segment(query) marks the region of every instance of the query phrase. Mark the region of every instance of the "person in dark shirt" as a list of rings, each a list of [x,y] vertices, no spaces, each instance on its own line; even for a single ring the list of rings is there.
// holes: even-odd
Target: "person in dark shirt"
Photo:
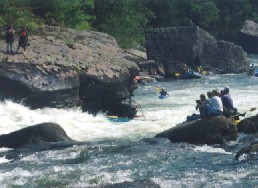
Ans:
[[[203,94],[200,95],[200,100],[196,100],[197,105],[196,106],[196,110],[198,110],[198,108],[201,114],[202,109],[204,106],[208,101],[206,98],[207,97]]]
[[[17,49],[17,54],[21,46],[24,50],[23,54],[25,54],[27,43],[28,45],[28,33],[25,26],[23,26],[22,30],[18,33],[20,37],[19,40],[18,46]]]
[[[168,92],[166,91],[164,87],[163,86],[160,92],[160,95],[167,96],[169,96]]]
[[[12,25],[9,25],[6,30],[6,35],[7,51],[5,52],[9,53],[13,53],[12,48],[14,40],[14,35],[15,31]]]
[[[232,116],[230,115],[235,115],[237,113],[237,109],[235,107],[234,109],[233,101],[229,93],[229,88],[228,86],[224,88],[224,93],[221,97],[221,100],[223,104],[223,114],[227,117]]]

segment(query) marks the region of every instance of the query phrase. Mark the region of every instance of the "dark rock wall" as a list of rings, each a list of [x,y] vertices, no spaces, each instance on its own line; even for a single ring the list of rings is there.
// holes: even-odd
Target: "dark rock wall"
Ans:
[[[2,98],[11,99],[20,102],[24,103],[32,108],[51,107],[71,107],[79,104],[79,79],[78,75],[68,74],[66,78],[62,79],[58,78],[54,72],[52,73],[44,74],[35,67],[37,66],[24,63],[19,63],[15,64],[15,66],[11,63],[2,63],[0,66],[0,92]],[[65,69],[62,70],[66,73]]]
[[[163,28],[154,28],[146,30],[146,46],[147,58],[155,60],[164,65],[166,76],[170,76],[170,74],[177,71],[177,65],[182,63],[186,64],[190,66],[200,65],[204,67],[207,66],[219,70],[219,73],[240,73],[246,71],[249,65],[247,61],[247,54],[243,51],[241,47],[237,46],[232,43],[217,40],[207,32],[198,27],[184,26],[179,27]]]
[[[249,54],[258,54],[258,23],[255,22],[250,20],[246,20],[244,26],[240,31],[231,33],[222,33],[219,37],[223,39],[223,40],[230,41],[240,46]]]
[[[220,35],[220,39],[221,38],[224,40],[232,42],[237,45],[241,46],[246,53],[251,54],[258,54],[258,37],[256,36],[255,36],[241,32],[237,32],[233,33],[225,33]]]

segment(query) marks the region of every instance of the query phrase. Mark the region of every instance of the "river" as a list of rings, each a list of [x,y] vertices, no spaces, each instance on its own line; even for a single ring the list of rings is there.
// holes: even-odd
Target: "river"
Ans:
[[[117,183],[121,182],[150,179],[164,188],[181,187],[255,187],[258,183],[258,166],[257,160],[249,160],[243,156],[240,161],[235,161],[234,157],[238,150],[248,144],[243,141],[246,135],[240,135],[237,141],[231,142],[224,146],[215,145],[211,146],[205,145],[195,145],[184,143],[170,143],[163,139],[153,139],[155,135],[184,121],[187,115],[198,112],[195,109],[195,100],[199,99],[199,95],[215,89],[222,89],[226,86],[230,86],[230,93],[239,112],[247,112],[246,117],[257,114],[257,111],[248,111],[253,107],[258,107],[257,93],[258,89],[258,77],[249,77],[245,74],[228,74],[224,75],[211,75],[201,79],[191,80],[169,80],[165,82],[158,82],[140,86],[135,92],[133,98],[140,106],[138,113],[139,117],[128,122],[112,122],[107,119],[104,114],[93,116],[86,113],[82,113],[80,109],[58,109],[48,108],[33,110],[11,101],[0,102],[0,134],[4,134],[32,125],[43,122],[55,122],[62,126],[69,136],[75,140],[88,142],[86,145],[72,147],[61,150],[51,150],[32,153],[9,160],[2,154],[0,160],[0,187],[90,187],[104,185],[108,183]],[[157,87],[165,87],[170,96],[162,100],[158,98]],[[257,56],[250,56],[250,63],[257,65]],[[11,150],[7,148],[0,148],[0,154]]]

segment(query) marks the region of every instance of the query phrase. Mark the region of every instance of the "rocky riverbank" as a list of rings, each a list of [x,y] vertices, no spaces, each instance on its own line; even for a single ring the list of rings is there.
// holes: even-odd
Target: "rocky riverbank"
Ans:
[[[129,55],[119,48],[114,38],[104,33],[89,31],[91,32],[55,27],[46,27],[36,34],[29,37],[30,45],[27,50],[25,55],[20,53],[8,54],[5,53],[5,41],[0,42],[1,47],[0,58],[0,95],[2,99],[11,99],[15,101],[19,101],[32,108],[53,107],[63,107],[80,106],[85,111],[95,114],[101,111],[114,115],[130,117],[134,116],[136,112],[136,107],[131,100],[131,96],[137,87],[132,79],[139,74],[139,69],[136,63],[128,59]],[[18,40],[16,40],[13,44],[16,48]]]

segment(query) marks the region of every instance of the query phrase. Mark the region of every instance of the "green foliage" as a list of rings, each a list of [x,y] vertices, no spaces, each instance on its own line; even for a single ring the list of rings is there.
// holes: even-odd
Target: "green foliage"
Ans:
[[[93,17],[85,13],[88,9],[93,8],[93,0],[89,1],[77,0],[55,0],[54,2],[53,0],[54,11],[54,15],[57,21],[64,26],[79,29],[89,29],[89,22],[92,21]]]
[[[66,42],[65,42],[68,47],[73,49],[74,47],[74,41],[73,41],[69,39],[67,39]]]
[[[11,0],[13,1],[0,0],[0,25],[2,25],[13,24],[16,29],[20,29],[23,26],[27,26],[28,30],[33,31],[38,29],[42,25],[40,20],[33,15],[30,8],[30,0]]]
[[[87,30],[92,29],[108,33],[113,36],[121,47],[126,48],[134,47],[140,45],[144,46],[145,40],[144,31],[146,27],[171,27],[185,25],[197,25],[206,30],[215,34],[236,31],[243,27],[244,21],[248,19],[258,21],[258,0],[0,0],[0,27],[9,24],[13,24],[16,30],[20,30],[21,26],[26,25],[31,33],[39,28],[44,26],[44,22],[82,30]]]
[[[182,25],[188,26],[191,25],[197,25],[205,29],[213,26],[218,17],[219,10],[217,9],[216,5],[213,0],[190,0],[192,1],[186,0],[165,0],[161,1],[157,0],[151,0],[150,7],[155,11],[156,16],[152,21],[151,19],[151,24],[155,27],[168,27]]]
[[[213,0],[198,0],[196,1],[191,1],[190,5],[190,9],[189,14],[190,14],[190,18],[195,25],[197,25],[202,28],[208,30],[212,29],[217,20],[219,15],[219,11],[216,5]]]
[[[227,1],[219,0],[215,0],[216,4],[220,11],[220,15],[218,20],[216,24],[218,30],[219,28],[221,32],[227,32],[236,31],[242,28],[243,25],[245,20],[252,17],[251,14],[252,10],[251,6],[252,6],[248,0],[235,0]]]
[[[133,47],[139,44],[143,45],[144,41],[144,30],[149,20],[153,15],[152,11],[148,8],[145,1],[133,0],[95,0],[95,4],[96,8],[95,9],[96,21],[94,26],[99,30],[107,33],[115,37],[118,43],[121,47],[126,48]]]

